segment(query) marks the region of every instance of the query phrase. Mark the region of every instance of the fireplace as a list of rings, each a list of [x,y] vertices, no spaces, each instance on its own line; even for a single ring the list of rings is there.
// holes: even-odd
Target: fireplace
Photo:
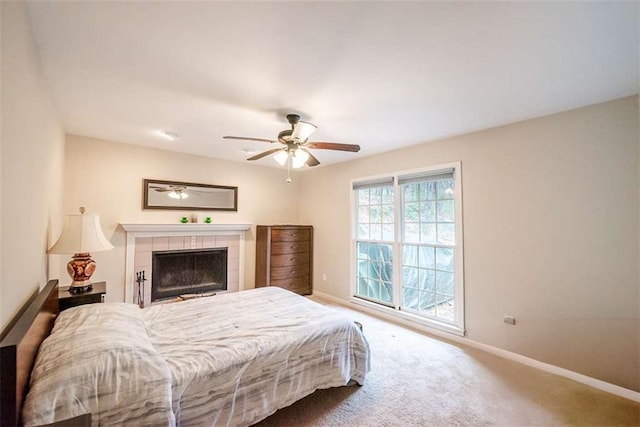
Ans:
[[[139,304],[143,306],[150,304],[152,299],[151,290],[153,281],[152,266],[152,252],[227,248],[227,290],[222,292],[235,292],[244,288],[245,232],[251,229],[251,224],[130,224],[122,223],[122,227],[126,232],[125,294],[125,302]],[[143,272],[145,276],[146,281],[140,288],[136,279]]]
[[[194,294],[227,290],[227,248],[219,248],[153,251],[152,260],[151,302],[162,300],[185,294]]]

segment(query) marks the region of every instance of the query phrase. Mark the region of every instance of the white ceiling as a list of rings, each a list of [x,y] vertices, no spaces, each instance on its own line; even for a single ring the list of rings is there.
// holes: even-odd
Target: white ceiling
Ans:
[[[638,2],[496,2],[409,2],[109,2],[29,1],[29,9],[46,77],[67,133],[240,161],[248,156],[241,149],[266,150],[269,144],[222,140],[223,134],[272,138],[288,126],[283,115],[294,111],[320,127],[310,140],[361,144],[362,150],[357,154],[318,150],[314,152],[323,165],[592,104],[638,93]],[[181,137],[172,143],[156,135],[159,129],[176,133]],[[278,166],[270,157],[258,161],[259,165]]]

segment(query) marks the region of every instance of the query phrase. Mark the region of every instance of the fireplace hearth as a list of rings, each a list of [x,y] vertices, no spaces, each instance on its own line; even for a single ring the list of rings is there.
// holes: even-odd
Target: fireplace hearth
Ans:
[[[227,248],[209,248],[205,249],[199,249],[152,251],[152,267],[151,302],[163,300],[186,294],[195,294],[227,290]]]

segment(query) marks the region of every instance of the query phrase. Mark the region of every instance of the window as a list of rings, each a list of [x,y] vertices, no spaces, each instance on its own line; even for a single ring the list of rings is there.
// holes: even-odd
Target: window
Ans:
[[[355,285],[352,290],[355,300],[387,308],[427,324],[458,333],[463,333],[463,281],[461,209],[461,196],[459,175],[460,163],[455,163],[425,170],[397,173],[387,177],[371,180],[353,181],[354,203],[354,243]]]
[[[356,293],[359,297],[386,305],[393,305],[393,253],[394,231],[394,206],[395,202],[393,180],[384,180],[380,181],[358,183],[354,188],[356,193],[357,227],[356,231],[357,283]]]

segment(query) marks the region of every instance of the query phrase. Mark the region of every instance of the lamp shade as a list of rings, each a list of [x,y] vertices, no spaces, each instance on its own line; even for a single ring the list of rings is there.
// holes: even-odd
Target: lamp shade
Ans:
[[[86,253],[113,249],[113,247],[103,233],[100,224],[99,216],[96,214],[74,214],[67,216],[64,228],[61,235],[53,246],[49,249],[48,253],[53,254],[67,254]]]

